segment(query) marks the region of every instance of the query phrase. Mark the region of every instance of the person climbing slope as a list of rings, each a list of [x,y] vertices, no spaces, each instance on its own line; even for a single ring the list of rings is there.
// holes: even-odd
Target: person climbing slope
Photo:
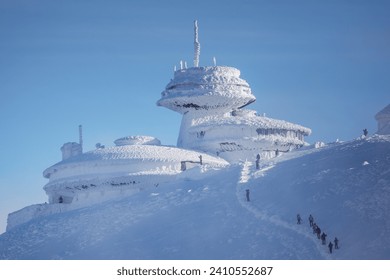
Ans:
[[[301,224],[301,218],[300,214],[297,214],[297,224]]]
[[[249,203],[250,199],[250,190],[248,189],[246,189],[246,199]]]
[[[328,245],[330,254],[332,254],[333,245],[332,241],[331,243],[330,241]]]
[[[313,227],[314,221],[314,219],[312,215],[310,213],[309,217],[309,221],[310,227]]]

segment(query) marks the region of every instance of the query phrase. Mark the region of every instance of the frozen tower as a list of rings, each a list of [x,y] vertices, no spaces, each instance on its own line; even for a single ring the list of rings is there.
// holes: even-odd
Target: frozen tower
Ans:
[[[251,89],[246,81],[240,78],[240,72],[237,68],[223,66],[205,67],[199,67],[200,45],[198,38],[198,29],[197,20],[194,23],[194,67],[182,69],[175,71],[173,80],[167,85],[165,91],[162,92],[162,98],[156,103],[159,105],[183,114],[202,111],[211,111],[215,110],[222,111],[229,111],[234,109],[241,108],[256,100],[255,96],[251,94]]]
[[[240,71],[236,68],[224,66],[203,67],[199,67],[200,45],[198,39],[198,29],[197,21],[194,22],[194,67],[178,70],[174,72],[174,77],[162,93],[162,97],[157,103],[158,106],[162,106],[177,112],[183,114],[182,124],[177,146],[184,147],[190,147],[185,140],[188,130],[188,126],[192,126],[192,121],[200,116],[219,114],[241,108],[255,101],[256,99],[246,81],[240,78]]]
[[[256,111],[241,109],[256,100],[247,82],[240,78],[240,71],[236,68],[224,66],[217,66],[199,67],[200,45],[198,39],[198,28],[197,21],[194,21],[194,67],[181,69],[174,72],[174,77],[166,87],[157,103],[158,106],[162,106],[182,114],[183,116],[177,144],[180,147],[216,154],[230,161],[244,160],[248,158],[252,158],[259,154],[263,156],[270,157],[305,144],[303,137],[310,134],[310,129],[283,121],[258,116]]]

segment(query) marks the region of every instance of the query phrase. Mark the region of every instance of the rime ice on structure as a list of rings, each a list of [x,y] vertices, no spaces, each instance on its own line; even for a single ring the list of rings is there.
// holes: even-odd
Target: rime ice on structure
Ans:
[[[284,121],[260,116],[253,110],[242,109],[256,100],[247,82],[240,77],[240,71],[234,67],[220,66],[215,66],[199,67],[200,45],[198,39],[198,24],[194,21],[194,67],[187,68],[185,62],[181,61],[180,69],[175,71],[173,80],[168,84],[157,104],[177,112],[183,115],[178,141],[178,147],[163,146],[157,138],[146,136],[130,136],[117,139],[114,146],[106,148],[98,143],[95,150],[83,152],[82,126],[79,126],[79,143],[69,142],[62,145],[62,160],[46,169],[43,174],[49,181],[44,187],[50,204],[32,205],[10,214],[8,220],[8,229],[39,216],[61,212],[86,206],[115,197],[128,195],[150,188],[155,188],[163,183],[174,180],[176,176],[184,176],[195,172],[184,171],[198,166],[203,171],[209,168],[221,168],[240,160],[255,160],[258,153],[263,158],[275,156],[279,153],[304,145],[304,136],[310,134],[310,129]]]
[[[264,157],[273,157],[278,153],[287,151],[305,145],[304,137],[310,134],[312,130],[299,125],[258,115],[254,110],[242,109],[256,100],[247,82],[240,77],[240,71],[234,67],[222,66],[215,66],[199,67],[198,30],[197,23],[195,20],[195,56],[194,63],[195,67],[175,71],[173,78],[162,93],[157,105],[165,107],[183,115],[177,146],[185,148],[202,151],[222,157],[231,162],[253,158],[258,154]]]
[[[129,136],[115,140],[116,147],[99,148],[83,153],[77,153],[68,157],[48,168],[42,174],[50,181],[43,187],[49,198],[49,203],[84,204],[86,200],[94,202],[106,199],[111,196],[131,194],[167,181],[173,180],[174,176],[181,172],[181,161],[189,162],[188,168],[199,166],[199,155],[202,155],[203,161],[208,167],[223,167],[229,164],[224,160],[204,153],[172,147],[162,146],[159,139],[149,136]]]

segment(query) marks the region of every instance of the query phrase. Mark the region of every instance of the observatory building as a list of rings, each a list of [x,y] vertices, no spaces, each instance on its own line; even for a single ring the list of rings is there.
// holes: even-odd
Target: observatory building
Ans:
[[[255,111],[245,108],[256,100],[248,83],[240,77],[240,71],[234,67],[217,66],[214,58],[214,66],[199,67],[200,47],[198,36],[198,26],[195,20],[194,29],[194,66],[188,69],[185,63],[181,63],[180,69],[175,70],[173,78],[168,84],[156,104],[182,114],[181,126],[176,147],[162,145],[157,138],[149,136],[130,136],[117,139],[113,147],[106,147],[98,143],[95,150],[83,152],[82,126],[79,127],[79,142],[67,142],[61,147],[62,160],[44,170],[43,176],[50,180],[44,187],[49,203],[32,205],[10,214],[8,218],[8,229],[39,216],[71,210],[116,197],[128,195],[172,181],[179,176],[198,176],[211,169],[220,169],[238,161],[270,158],[306,144],[304,138],[311,133],[310,129],[299,125],[258,115]]]
[[[188,68],[184,67],[182,62],[180,69],[175,71],[173,79],[169,82],[156,105],[162,106],[182,114],[182,121],[178,139],[177,146],[189,149],[197,150],[220,156],[231,162],[253,158],[259,155],[263,158],[273,157],[279,153],[288,151],[305,145],[304,137],[311,133],[310,129],[299,125],[258,115],[256,111],[244,109],[247,105],[255,102],[256,98],[252,93],[249,84],[240,77],[240,71],[234,67],[220,66],[199,67],[200,44],[198,38],[198,26],[195,20],[194,28],[195,32],[194,44],[195,48],[194,55],[194,67]]]

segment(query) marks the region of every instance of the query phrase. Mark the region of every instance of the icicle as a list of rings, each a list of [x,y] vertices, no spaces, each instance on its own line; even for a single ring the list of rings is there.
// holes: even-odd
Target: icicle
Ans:
[[[174,66],[174,72],[178,71],[177,70],[177,68],[175,64]]]
[[[187,69],[187,63],[188,62],[184,61],[184,69]]]
[[[180,60],[180,70],[183,70],[183,60]]]
[[[217,63],[216,62],[216,57],[214,55],[213,59],[213,63],[215,67]]]

